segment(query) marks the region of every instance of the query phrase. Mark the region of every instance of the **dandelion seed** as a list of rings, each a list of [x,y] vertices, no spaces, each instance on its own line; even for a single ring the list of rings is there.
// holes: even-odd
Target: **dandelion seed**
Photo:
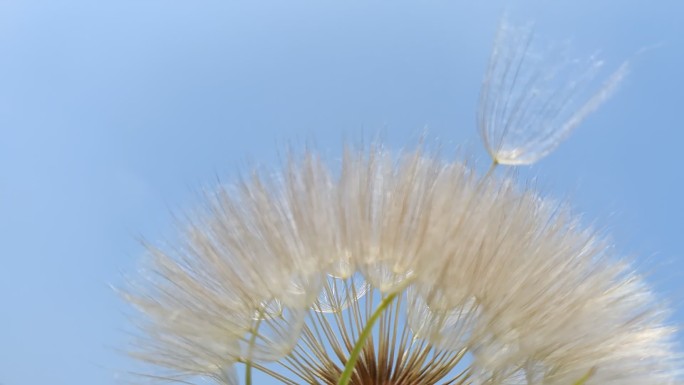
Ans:
[[[628,72],[629,66],[627,62],[623,63],[601,84],[595,84],[598,75],[606,64],[595,55],[584,59],[568,58],[561,49],[535,50],[532,27],[514,26],[503,20],[498,31],[481,91],[478,118],[480,134],[490,155],[495,163],[514,165],[532,164],[552,152],[587,116],[593,112],[613,94]]]
[[[188,383],[202,377],[223,385],[237,385],[241,369],[246,385],[252,385],[252,373],[257,370],[283,384],[336,385],[624,385],[675,384],[681,363],[672,346],[673,329],[665,324],[666,313],[639,276],[612,254],[608,244],[580,224],[568,209],[491,173],[481,176],[461,162],[445,162],[421,149],[396,155],[378,148],[364,150],[346,149],[337,175],[314,152],[291,158],[280,174],[266,177],[255,174],[249,179],[206,195],[206,205],[191,216],[186,228],[181,228],[178,244],[163,249],[150,246],[144,272],[123,295],[142,313],[139,340],[133,356],[158,368],[151,378]],[[559,118],[579,83],[562,89],[540,106],[536,87],[548,85],[543,77],[522,78],[524,59],[497,51],[504,48],[499,41],[484,89],[481,121],[483,138],[496,163],[531,163],[552,150],[568,132],[607,97],[623,75],[620,71],[580,109]],[[517,94],[521,90],[534,91],[532,96]]]

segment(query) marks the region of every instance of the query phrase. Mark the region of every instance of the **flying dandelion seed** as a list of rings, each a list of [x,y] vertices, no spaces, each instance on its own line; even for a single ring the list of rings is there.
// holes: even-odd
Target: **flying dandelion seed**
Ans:
[[[135,357],[159,368],[150,378],[188,383],[199,377],[230,385],[238,384],[237,370],[243,370],[245,384],[252,385],[253,371],[259,371],[284,384],[366,385],[537,384],[673,384],[677,379],[679,361],[672,347],[673,329],[665,325],[666,313],[638,275],[613,255],[608,244],[579,223],[569,210],[490,172],[481,177],[464,163],[446,162],[420,148],[397,155],[374,146],[367,150],[346,148],[339,172],[332,172],[314,152],[291,157],[280,175],[265,177],[257,173],[242,182],[207,195],[206,205],[190,218],[177,247],[164,250],[150,246],[146,267],[124,297],[144,314]],[[575,111],[563,112],[575,86],[557,91],[545,107],[534,97],[522,93],[545,85],[545,81],[510,79],[510,71],[523,73],[527,64],[519,57],[501,53],[501,49],[526,49],[526,33],[510,48],[498,38],[484,86],[480,121],[483,139],[495,163],[530,164],[552,150],[567,133],[610,94],[623,75],[619,69],[601,90]]]
[[[552,152],[587,116],[593,112],[614,93],[628,72],[629,66],[627,62],[621,65],[599,85],[594,84],[605,63],[595,55],[585,59],[569,58],[562,48],[539,51],[535,50],[532,26],[512,26],[504,19],[500,24],[481,92],[478,119],[480,134],[490,155],[496,163],[511,165],[532,164]],[[548,56],[562,56],[557,60],[548,62]]]

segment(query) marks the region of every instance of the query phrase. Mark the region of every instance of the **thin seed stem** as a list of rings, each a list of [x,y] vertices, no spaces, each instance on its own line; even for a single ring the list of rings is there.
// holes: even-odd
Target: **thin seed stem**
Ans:
[[[389,306],[399,293],[399,291],[396,291],[389,295],[382,300],[375,311],[367,321],[348,359],[344,369],[337,384],[338,385],[348,385],[351,380],[352,374],[357,360],[364,346],[372,331],[373,325],[382,314],[385,309]]]
[[[487,172],[483,178],[482,177],[483,182],[485,180],[492,174],[499,164],[499,162],[495,159],[494,159]]]

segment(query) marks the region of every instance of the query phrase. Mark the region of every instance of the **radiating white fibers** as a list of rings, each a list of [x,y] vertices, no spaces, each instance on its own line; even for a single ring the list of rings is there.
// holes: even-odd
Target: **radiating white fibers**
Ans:
[[[313,152],[290,162],[279,176],[263,177],[256,174],[236,186],[219,188],[183,231],[177,248],[164,251],[151,247],[146,272],[126,296],[145,316],[136,357],[169,370],[160,376],[183,378],[201,374],[229,384],[224,373],[239,362],[271,373],[283,383],[336,384],[348,356],[380,298],[397,293],[397,300],[384,311],[356,366],[352,384],[573,384],[591,372],[586,384],[669,384],[675,380],[677,360],[671,346],[672,329],[663,324],[664,311],[640,278],[610,253],[610,247],[582,226],[566,209],[495,175],[479,176],[463,164],[444,162],[419,150],[398,156],[376,148],[364,151],[348,149],[335,176]],[[282,364],[282,370],[268,369],[268,363]]]

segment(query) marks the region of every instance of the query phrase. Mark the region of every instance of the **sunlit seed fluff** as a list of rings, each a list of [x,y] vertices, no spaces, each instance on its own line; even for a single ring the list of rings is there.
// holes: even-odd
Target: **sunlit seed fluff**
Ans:
[[[244,368],[244,362],[286,384],[336,384],[363,327],[383,297],[400,293],[382,314],[356,365],[352,385],[508,384],[575,384],[589,374],[586,384],[669,384],[675,382],[678,362],[670,344],[673,331],[662,323],[664,314],[641,279],[624,264],[615,259],[607,245],[579,224],[568,210],[529,191],[518,189],[513,181],[493,176],[480,177],[464,164],[445,162],[416,150],[399,156],[374,148],[367,151],[348,150],[333,173],[313,152],[290,161],[279,176],[256,176],[233,187],[222,187],[207,196],[206,207],[191,216],[176,248],[151,248],[145,269],[126,296],[144,315],[136,357],[160,368],[154,377],[192,382],[199,375],[223,384],[236,384],[235,368]]]

